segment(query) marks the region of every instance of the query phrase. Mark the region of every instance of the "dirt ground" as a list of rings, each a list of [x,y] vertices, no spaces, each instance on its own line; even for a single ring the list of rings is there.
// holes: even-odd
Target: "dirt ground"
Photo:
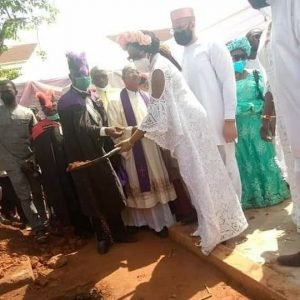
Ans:
[[[239,239],[233,239],[227,243],[228,247],[233,248],[240,253],[255,262],[261,265],[264,265],[274,270],[286,279],[289,283],[300,291],[300,268],[294,268],[281,266],[276,262],[278,255],[286,255],[296,253],[300,250],[300,234],[297,232],[296,227],[292,220],[292,202],[289,200],[277,205],[267,208],[253,209],[247,210],[245,213],[249,223],[249,226]]]
[[[129,299],[141,300],[190,299],[200,300],[209,299],[248,299],[243,289],[232,282],[225,275],[168,239],[161,239],[148,231],[142,231],[138,233],[138,242],[134,244],[117,244],[104,256],[97,254],[93,239],[87,240],[81,240],[74,237],[64,238],[57,238],[51,237],[49,245],[40,249],[31,237],[24,236],[24,233],[11,227],[0,226],[0,277],[5,278],[6,274],[11,267],[21,264],[28,254],[31,261],[35,279],[33,284],[23,287],[0,296],[1,300],[13,300],[26,299],[30,300],[65,299],[83,300],[90,299],[114,299],[118,300]],[[67,256],[67,264],[57,269],[52,269],[47,266],[51,256],[61,253]]]

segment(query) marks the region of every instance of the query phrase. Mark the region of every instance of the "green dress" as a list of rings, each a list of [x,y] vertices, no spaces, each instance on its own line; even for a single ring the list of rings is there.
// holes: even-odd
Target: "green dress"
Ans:
[[[242,185],[242,206],[244,209],[265,207],[277,204],[290,197],[289,188],[275,159],[275,148],[273,143],[269,143],[262,140],[260,136],[261,118],[265,102],[261,99],[259,91],[263,92],[263,85],[261,76],[257,84],[251,70],[249,74],[245,79],[237,81],[237,114],[236,118],[238,133],[238,142],[236,148],[236,156],[240,173]]]

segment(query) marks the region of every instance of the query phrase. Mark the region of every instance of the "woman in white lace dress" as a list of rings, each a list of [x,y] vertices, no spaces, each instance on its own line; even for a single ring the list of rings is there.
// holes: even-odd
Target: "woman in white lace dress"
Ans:
[[[141,139],[144,135],[155,142],[163,148],[170,150],[172,155],[178,160],[180,172],[187,186],[198,216],[198,232],[201,238],[202,252],[207,255],[220,243],[239,235],[248,226],[240,204],[216,146],[212,132],[207,120],[206,112],[185,83],[178,64],[166,51],[160,48],[160,43],[153,33],[144,31],[145,32],[129,32],[122,34],[119,38],[119,42],[123,49],[128,51],[130,58],[141,72],[149,72],[151,79],[150,102],[148,106],[148,114],[136,132],[128,139],[119,144],[123,152],[131,149],[135,142]]]

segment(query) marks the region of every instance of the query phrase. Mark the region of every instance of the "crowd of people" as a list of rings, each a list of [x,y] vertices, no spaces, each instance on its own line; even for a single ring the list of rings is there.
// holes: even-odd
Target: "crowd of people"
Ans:
[[[245,35],[229,41],[226,45],[218,42],[203,42],[196,34],[196,22],[193,8],[181,8],[171,12],[172,29],[176,43],[184,48],[183,59],[179,63],[151,31],[124,32],[118,38],[118,42],[124,51],[128,52],[130,63],[122,69],[123,89],[110,86],[107,72],[96,66],[90,70],[85,53],[66,53],[72,87],[57,100],[51,91],[37,94],[43,114],[34,108],[25,108],[16,102],[17,89],[12,81],[0,81],[0,96],[3,102],[0,108],[0,184],[2,191],[0,222],[6,225],[17,220],[23,228],[30,227],[39,243],[47,243],[47,234],[67,234],[71,231],[77,234],[95,233],[98,253],[105,254],[114,243],[129,243],[137,241],[135,233],[146,226],[161,238],[168,237],[168,228],[176,222],[197,223],[196,231],[192,235],[201,237],[197,245],[206,256],[219,244],[241,234],[248,226],[243,209],[265,207],[277,204],[292,197],[294,202],[295,223],[299,221],[300,149],[297,131],[300,120],[300,102],[298,96],[299,65],[300,21],[295,17],[299,2],[292,0],[270,1],[248,0],[255,10],[272,4],[273,22],[264,30],[254,29]],[[281,264],[300,266],[300,254],[278,258]],[[287,173],[283,170],[277,158],[280,149],[284,154]],[[68,169],[69,163],[81,163],[81,168]],[[105,154],[115,153],[117,148],[118,154],[101,159]],[[280,140],[279,146],[274,143],[277,132]]]

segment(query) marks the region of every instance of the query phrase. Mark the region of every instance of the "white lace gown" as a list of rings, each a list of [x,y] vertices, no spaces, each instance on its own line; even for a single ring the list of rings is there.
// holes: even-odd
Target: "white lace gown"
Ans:
[[[178,161],[180,172],[187,186],[198,215],[198,231],[201,237],[202,252],[207,255],[220,243],[238,235],[246,229],[248,225],[232,183],[226,170],[217,147],[205,111],[188,87],[181,73],[165,58],[157,54],[152,60],[152,71],[158,69],[163,72],[165,79],[164,91],[159,99],[151,97],[148,109],[148,114],[138,128],[146,133],[146,137],[153,140],[162,147],[169,150]]]

